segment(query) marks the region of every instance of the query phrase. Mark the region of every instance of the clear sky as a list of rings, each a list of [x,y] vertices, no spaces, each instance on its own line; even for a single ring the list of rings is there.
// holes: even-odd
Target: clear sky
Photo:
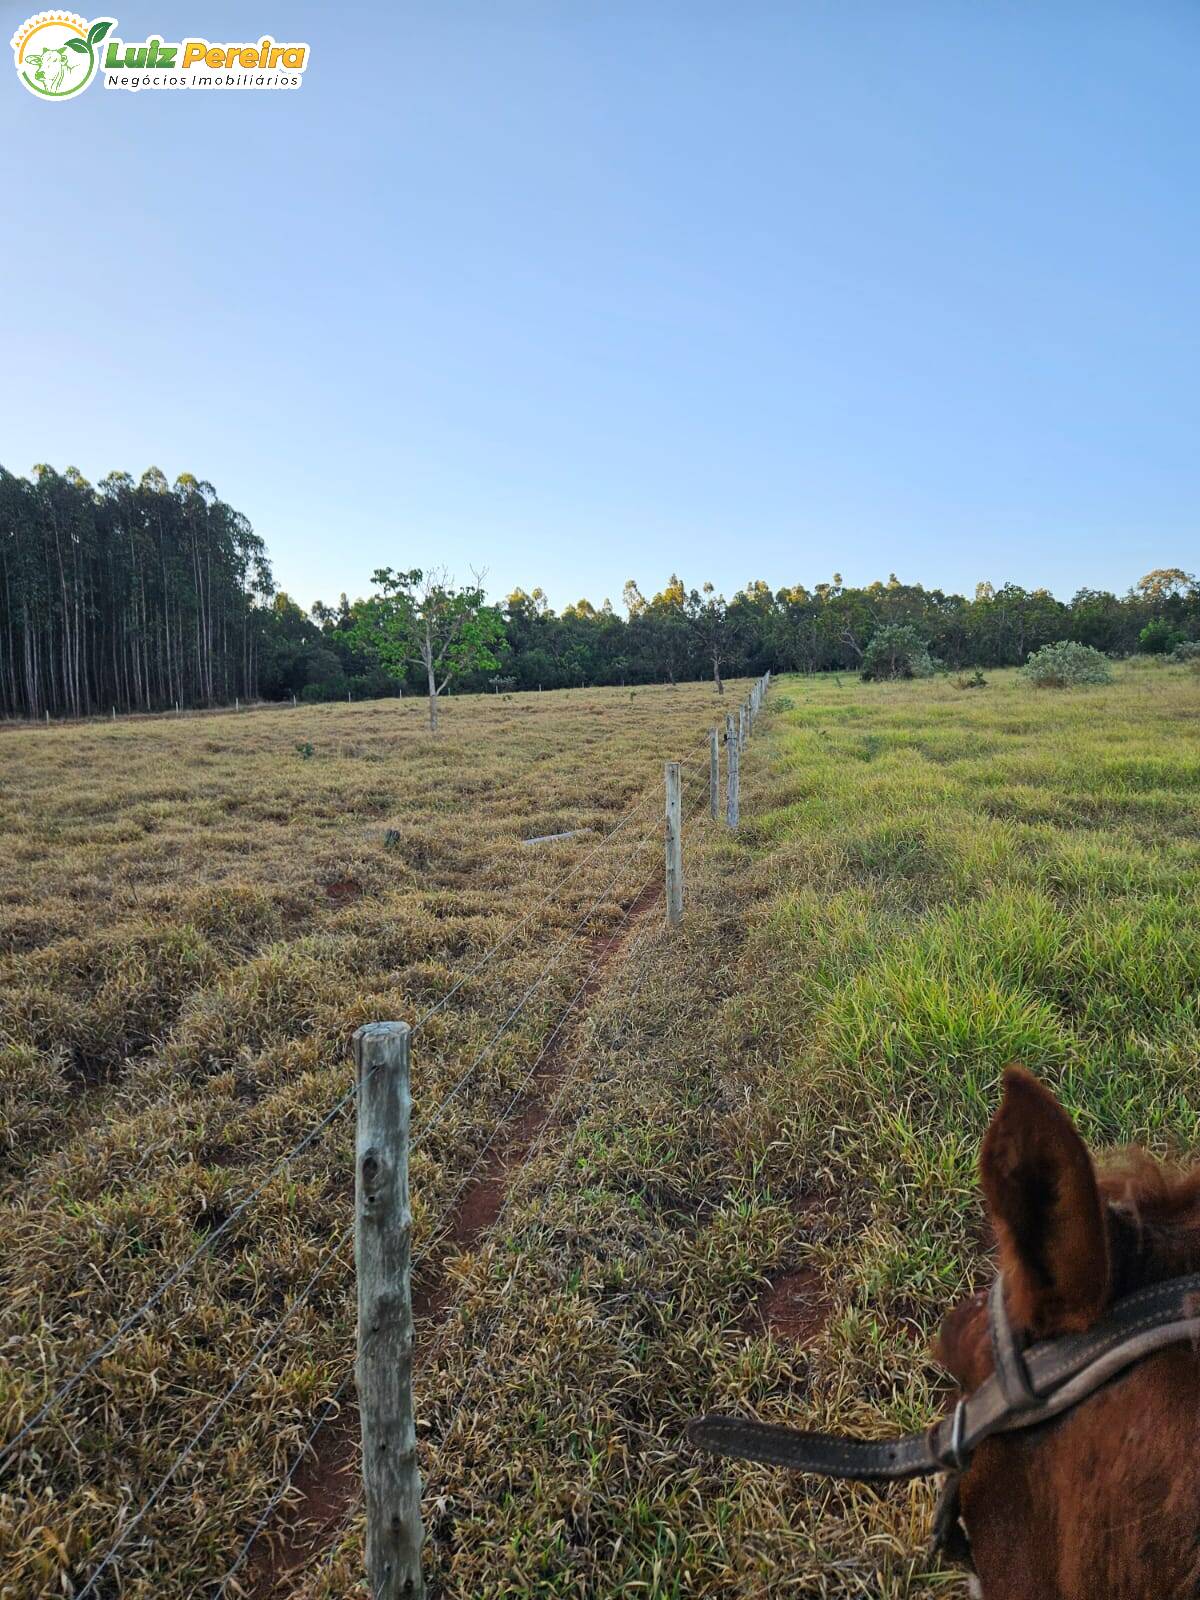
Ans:
[[[1152,565],[1200,566],[1200,7],[1195,0],[680,0],[435,0],[379,6],[113,2],[121,38],[305,39],[313,49],[304,87],[292,93],[113,93],[96,84],[68,104],[41,103],[0,72],[0,278],[7,321],[0,353],[0,462],[19,472],[44,459],[96,479],[112,468],[195,471],[249,517],[270,548],[278,582],[303,602],[365,592],[376,565],[486,566],[492,593],[542,584],[556,607],[581,595],[615,602],[631,575],[649,593],[676,568],[689,585],[888,577],[971,591],[977,580],[1123,589]],[[2,45],[27,12],[6,3]]]

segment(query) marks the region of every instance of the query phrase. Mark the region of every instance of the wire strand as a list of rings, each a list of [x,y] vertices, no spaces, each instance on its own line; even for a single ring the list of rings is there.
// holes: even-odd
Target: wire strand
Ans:
[[[117,1554],[203,1439],[264,1356],[273,1346],[296,1313],[307,1301],[327,1266],[341,1250],[352,1234],[354,1225],[352,1220],[321,1261],[303,1289],[293,1301],[267,1337],[262,1340],[235,1380],[210,1410],[197,1432],[176,1456],[164,1476],[133,1518],[128,1522],[100,1564],[93,1572],[76,1599],[84,1600],[94,1592],[98,1580],[111,1565]]]
[[[441,1437],[440,1449],[444,1449],[458,1423],[501,1320],[503,1312],[503,1300],[492,1318],[454,1412]],[[565,1144],[554,1173],[545,1192],[550,1193],[561,1177],[571,1146],[569,1139]],[[650,969],[648,959],[643,961],[641,973],[628,1000],[627,1013],[631,1015],[634,1001]],[[507,1212],[516,1190],[515,1186],[509,1192],[492,1227],[493,1233]],[[698,814],[707,795],[702,792],[682,822],[684,827]],[[568,1083],[578,1067],[578,1060],[576,1066],[564,1081],[556,1098],[555,1107],[560,1103]],[[550,1124],[554,1113],[547,1117],[546,1126]]]
[[[413,1033],[419,1031],[430,1018],[442,1009],[460,988],[487,965],[501,949],[505,947],[554,897],[566,882],[614,838],[655,797],[652,792],[636,804],[625,815],[591,850],[562,875],[541,900],[511,929],[459,978],[441,999],[421,1016],[413,1026]]]
[[[81,1381],[164,1296],[272,1183],[286,1164],[307,1149],[357,1093],[356,1085],[346,1092],[307,1134],[274,1167],[264,1179],[204,1241],[168,1275],[146,1301],[127,1316],[109,1336],[0,1451],[0,1464],[4,1463],[31,1432]],[[309,1298],[326,1267],[354,1231],[351,1222],[270,1334],[263,1340],[233,1383],[212,1407],[197,1433],[177,1455],[163,1478],[127,1525],[79,1594],[81,1600],[94,1593],[98,1581],[224,1411],[265,1354],[272,1348],[294,1315]],[[528,988],[508,1016],[437,1109],[428,1132],[436,1125],[449,1103],[485,1055],[512,1024],[530,998],[560,960],[569,939],[579,932],[631,863],[647,847],[652,835],[646,834],[634,845],[602,892],[567,936],[559,939],[557,953]],[[654,797],[650,796],[629,811],[596,847],[570,869],[530,913],[459,980],[437,1005],[426,1012],[414,1027],[414,1031],[441,1009],[472,975],[481,970],[545,905],[570,877],[618,834]],[[291,1481],[300,1462],[354,1376],[352,1369],[343,1379],[307,1437],[303,1447],[224,1580],[220,1591],[222,1596]],[[518,1096],[524,1091],[615,940],[651,879],[647,879],[620,919],[604,951],[595,960],[559,1019],[518,1091]],[[551,1124],[570,1084],[579,1072],[578,1060],[561,1082],[545,1122]],[[453,1204],[479,1168],[495,1136],[483,1147],[466,1178],[455,1192]],[[495,1222],[506,1215],[517,1185],[511,1187]],[[452,1432],[467,1396],[465,1391],[444,1438]],[[705,775],[706,763],[698,762],[685,780]],[[551,1184],[556,1183],[571,1144],[567,1144]],[[480,1352],[480,1363],[485,1355],[491,1332]],[[686,819],[690,820],[699,808],[699,800]],[[517,1103],[515,1095],[508,1110]]]
[[[111,1352],[122,1337],[140,1322],[237,1221],[275,1180],[286,1165],[308,1148],[356,1094],[352,1087],[287,1154],[279,1159],[269,1173],[201,1243],[166,1277],[143,1303],[125,1317],[115,1330],[43,1404],[0,1451],[0,1466],[4,1465],[23,1441],[49,1414]]]
[[[532,996],[558,964],[566,950],[593,914],[603,903],[635,857],[656,841],[657,834],[645,834],[623,860],[617,871],[577,923],[557,941],[552,957],[525,990],[499,1027],[477,1053],[468,1066],[432,1113],[430,1121],[419,1128],[414,1138],[414,1147],[437,1127],[451,1101],[456,1098],[490,1050],[507,1032]]]
[[[12,1458],[22,1443],[116,1346],[147,1315],[238,1220],[271,1185],[289,1163],[303,1153],[357,1095],[357,1084],[351,1086],[308,1133],[278,1160],[264,1178],[186,1258],[166,1276],[142,1304],[126,1315],[117,1327],[41,1405],[0,1450],[0,1468]],[[527,924],[559,888],[637,815],[654,798],[653,793],[629,810],[616,826],[592,850],[559,879],[551,892],[486,955],[489,960],[519,928]],[[460,980],[437,1005],[425,1013],[414,1027],[414,1031],[425,1023],[487,961],[481,961]],[[463,1078],[434,1114],[436,1122],[465,1082]],[[592,905],[573,933],[578,931],[601,900]],[[602,893],[601,901],[615,881],[615,877]],[[515,1019],[509,1017],[501,1032]],[[467,1071],[473,1071],[482,1054]],[[645,835],[641,848],[651,836]],[[496,1042],[496,1034],[487,1048]]]
[[[647,878],[618,923],[603,951],[597,956],[526,1075],[512,1096],[464,1178],[459,1183],[444,1210],[439,1226],[444,1224],[493,1147],[570,1015],[585,992],[595,973],[608,956],[620,933],[653,878]],[[245,1562],[254,1544],[282,1500],[321,1428],[333,1413],[355,1374],[351,1367],[323,1408],[321,1413],[270,1499],[251,1533],[223,1578],[213,1600],[224,1600],[229,1584]],[[414,1270],[427,1259],[430,1252],[427,1248],[414,1260]]]

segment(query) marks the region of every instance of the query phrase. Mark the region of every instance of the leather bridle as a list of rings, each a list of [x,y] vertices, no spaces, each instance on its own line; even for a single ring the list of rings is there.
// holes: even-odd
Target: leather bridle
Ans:
[[[860,1481],[892,1481],[948,1472],[935,1526],[935,1546],[962,1557],[970,1548],[958,1519],[958,1480],[975,1450],[986,1438],[1047,1423],[1074,1408],[1127,1368],[1170,1344],[1200,1342],[1200,1277],[1199,1273],[1155,1283],[1114,1303],[1104,1317],[1082,1333],[1064,1335],[1024,1347],[1008,1320],[1002,1275],[996,1278],[988,1295],[987,1308],[994,1372],[928,1430],[881,1442],[813,1432],[713,1414],[693,1421],[687,1429],[692,1442],[713,1453],[830,1477]]]

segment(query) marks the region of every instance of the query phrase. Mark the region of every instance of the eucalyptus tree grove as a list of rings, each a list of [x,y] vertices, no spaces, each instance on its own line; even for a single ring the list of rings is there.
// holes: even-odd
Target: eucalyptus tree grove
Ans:
[[[185,473],[172,485],[153,467],[136,482],[125,473],[111,473],[95,488],[72,467],[61,473],[39,464],[27,480],[0,468],[0,707],[6,715],[71,714],[216,703],[256,694],[260,635],[254,611],[274,590],[264,545],[243,516],[220,499],[211,485]]]

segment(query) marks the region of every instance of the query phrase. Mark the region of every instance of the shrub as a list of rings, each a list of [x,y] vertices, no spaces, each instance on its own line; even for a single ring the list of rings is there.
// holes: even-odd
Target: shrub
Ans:
[[[1089,684],[1105,684],[1113,681],[1110,665],[1103,653],[1093,647],[1073,641],[1061,640],[1030,654],[1025,665],[1021,670],[1023,675],[1037,687],[1066,687]]]
[[[1200,661],[1200,640],[1185,640],[1176,645],[1170,656],[1170,660],[1177,663],[1195,662]]]
[[[885,625],[874,634],[863,655],[861,677],[866,681],[873,681],[932,676],[936,663],[930,654],[926,643],[912,625]]]
[[[987,686],[987,680],[980,668],[976,667],[970,677],[961,672],[955,680],[955,686],[962,691]]]
[[[1174,651],[1185,640],[1183,633],[1164,619],[1155,619],[1142,628],[1139,634],[1139,650],[1145,654],[1166,655]]]

